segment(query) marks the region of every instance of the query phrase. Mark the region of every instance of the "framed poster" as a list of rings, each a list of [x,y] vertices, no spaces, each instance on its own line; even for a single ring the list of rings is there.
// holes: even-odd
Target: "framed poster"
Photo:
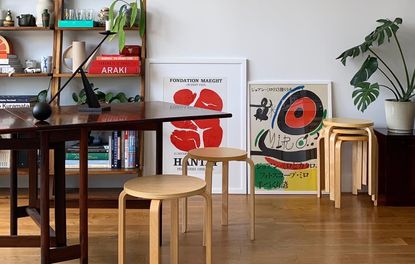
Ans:
[[[322,120],[327,117],[331,117],[331,81],[268,81],[266,82],[249,82],[249,116],[248,120],[250,129],[250,153],[255,165],[256,178],[255,183],[257,193],[267,193],[271,194],[280,193],[316,193],[317,187],[317,140],[322,124]]]
[[[177,59],[149,59],[146,63],[146,100],[173,102],[181,105],[198,107],[232,113],[232,118],[188,121],[167,123],[163,126],[163,173],[181,174],[182,160],[189,150],[201,147],[216,147],[223,146],[247,149],[247,132],[246,115],[247,111],[246,88],[246,59],[204,59],[181,58]],[[230,163],[229,191],[235,193],[246,193],[246,171],[245,164]],[[205,168],[204,163],[196,160],[190,160],[187,174],[204,178]],[[214,166],[213,185],[213,192],[221,192],[221,164]],[[145,163],[146,167],[152,154],[148,152],[155,148],[145,145]],[[146,144],[148,138],[146,134]]]

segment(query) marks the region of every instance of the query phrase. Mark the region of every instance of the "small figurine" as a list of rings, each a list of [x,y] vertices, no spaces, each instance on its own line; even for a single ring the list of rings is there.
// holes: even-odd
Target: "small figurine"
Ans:
[[[9,11],[8,9],[7,14],[5,18],[5,21],[3,23],[5,27],[13,27],[14,25],[14,23],[10,9]]]
[[[109,18],[109,8],[107,7],[103,7],[100,11],[98,15],[100,25],[105,25],[105,20],[106,22]]]

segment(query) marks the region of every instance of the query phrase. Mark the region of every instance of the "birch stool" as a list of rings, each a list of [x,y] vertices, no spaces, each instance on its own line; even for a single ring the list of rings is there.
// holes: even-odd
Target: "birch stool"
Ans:
[[[244,161],[248,163],[250,167],[250,236],[251,240],[255,240],[255,173],[253,161],[248,157],[247,152],[239,149],[220,147],[205,147],[207,148],[202,148],[190,150],[183,160],[182,165],[182,171],[185,176],[187,173],[187,162],[189,158],[206,161],[205,178],[207,186],[207,191],[210,195],[212,192],[212,173],[214,164],[218,162],[222,162],[222,210],[221,221],[222,225],[228,225],[228,180],[229,176],[228,173],[229,161]],[[183,199],[183,213],[182,232],[187,232],[187,199]]]
[[[323,121],[323,130],[318,141],[318,159],[319,163],[318,182],[318,196],[321,197],[321,187],[324,183],[325,190],[330,193],[330,200],[336,200],[335,195],[342,195],[336,191],[337,186],[335,180],[335,165],[339,162],[336,158],[335,154],[337,141],[339,136],[362,136],[358,139],[362,139],[366,136],[366,140],[349,140],[353,142],[353,164],[352,168],[353,175],[352,179],[353,183],[352,193],[357,195],[357,191],[361,189],[363,185],[368,185],[368,192],[372,197],[374,204],[377,205],[377,141],[373,129],[373,122],[369,120],[342,118],[331,118]],[[341,207],[338,200],[336,208]],[[348,141],[347,138],[343,138],[343,141]]]
[[[125,247],[126,235],[125,226],[126,220],[125,216],[126,210],[126,196],[128,195],[139,198],[151,199],[150,212],[150,243],[149,247],[150,251],[150,264],[156,264],[160,263],[159,234],[159,229],[160,221],[159,214],[162,200],[170,200],[171,206],[170,259],[170,263],[179,264],[178,240],[179,224],[179,213],[178,202],[180,198],[198,195],[204,196],[205,202],[204,244],[206,245],[206,263],[210,264],[212,260],[211,258],[212,238],[212,203],[210,194],[206,189],[206,182],[198,178],[189,176],[185,177],[176,175],[154,175],[135,178],[126,182],[124,188],[119,197],[119,213],[118,248],[118,264],[125,263],[126,252]]]

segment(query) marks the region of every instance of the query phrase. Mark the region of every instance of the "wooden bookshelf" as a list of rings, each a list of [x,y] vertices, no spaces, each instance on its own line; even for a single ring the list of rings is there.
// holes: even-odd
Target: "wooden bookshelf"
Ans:
[[[53,31],[53,28],[45,27],[38,27],[34,26],[26,27],[22,27],[16,26],[18,27],[0,27],[0,31]]]

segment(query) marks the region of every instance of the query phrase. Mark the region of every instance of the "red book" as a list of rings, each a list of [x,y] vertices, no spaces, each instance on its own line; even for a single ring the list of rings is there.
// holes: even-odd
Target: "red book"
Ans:
[[[141,59],[137,56],[133,56],[115,55],[101,55],[96,57],[96,60],[117,60],[128,61],[133,60],[137,60]]]
[[[124,66],[122,67],[129,66],[140,67],[140,61],[138,60],[95,60],[91,62],[91,66],[89,67],[98,66],[110,66],[117,67]]]

